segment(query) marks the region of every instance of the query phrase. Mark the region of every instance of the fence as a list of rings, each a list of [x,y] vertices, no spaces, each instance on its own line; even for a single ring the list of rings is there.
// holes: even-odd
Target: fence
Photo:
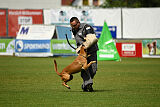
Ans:
[[[6,37],[9,38],[15,38],[20,27],[20,25],[25,24],[44,24],[65,25],[69,25],[69,20],[72,16],[76,16],[80,19],[81,23],[85,22],[94,26],[103,26],[104,21],[106,21],[109,27],[110,26],[115,26],[117,31],[116,30],[117,35],[116,38],[119,39],[141,39],[145,38],[149,39],[156,38],[160,38],[160,13],[160,8],[129,8],[101,9],[91,9],[87,10],[71,8],[67,9],[61,8],[63,9],[0,9],[0,38]]]
[[[56,28],[54,33],[53,32],[53,37],[56,32],[58,34],[57,39],[64,39],[64,32],[66,32],[71,38],[71,35],[69,25],[69,20],[72,16],[76,16],[80,19],[81,23],[87,23],[93,26],[96,32],[98,37],[99,37],[101,32],[104,21],[106,21],[108,25],[114,39],[124,39],[122,40],[131,39],[138,39],[140,40],[147,39],[148,44],[144,41],[140,42],[142,46],[138,45],[141,49],[141,51],[138,57],[144,56],[144,57],[149,55],[150,56],[158,55],[159,57],[159,48],[160,30],[160,13],[160,8],[125,8],[103,9],[90,9],[88,10],[72,8],[66,9],[67,8],[62,8],[60,9],[0,9],[0,39],[1,37],[0,44],[0,50],[1,54],[11,55],[14,51],[14,42],[21,25],[32,25],[36,24],[47,25],[56,25]],[[131,53],[131,56],[137,54],[136,51],[132,51],[133,49],[134,43],[133,42],[132,46],[129,44],[122,45],[119,51],[120,52],[121,50],[122,54],[121,57],[125,56],[123,57],[129,56],[127,53]],[[157,50],[157,54],[153,54],[153,52],[149,52],[149,48],[147,46],[149,44],[153,44],[151,43],[155,41],[158,41],[156,45]],[[132,47],[130,52],[126,52],[121,48],[124,47]],[[62,27],[65,31],[61,31]],[[143,53],[147,55],[142,55]],[[147,45],[144,45],[145,42]],[[136,46],[134,49],[137,49]],[[145,49],[142,48],[144,47]]]

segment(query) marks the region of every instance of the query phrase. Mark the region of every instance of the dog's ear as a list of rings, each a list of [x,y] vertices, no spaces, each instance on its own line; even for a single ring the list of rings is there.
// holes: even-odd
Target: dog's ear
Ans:
[[[156,46],[156,42],[154,40],[153,45]]]

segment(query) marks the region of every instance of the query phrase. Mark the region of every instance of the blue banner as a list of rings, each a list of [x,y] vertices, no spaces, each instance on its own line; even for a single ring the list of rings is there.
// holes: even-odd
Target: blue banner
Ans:
[[[50,46],[51,48],[50,41],[51,40],[22,40],[16,39],[15,44],[15,52],[19,52],[30,53],[41,53],[44,52],[42,53],[46,52],[50,52]]]
[[[112,38],[116,39],[117,33],[116,35],[117,31],[117,27],[115,26],[108,26],[110,33],[111,31]],[[93,26],[94,29],[96,34],[97,38],[99,38],[101,34],[103,26]]]
[[[71,30],[71,27],[57,26],[56,25],[57,38],[58,39],[62,39],[66,40],[66,36],[65,35],[67,34],[68,39],[72,39],[72,34],[70,30]]]

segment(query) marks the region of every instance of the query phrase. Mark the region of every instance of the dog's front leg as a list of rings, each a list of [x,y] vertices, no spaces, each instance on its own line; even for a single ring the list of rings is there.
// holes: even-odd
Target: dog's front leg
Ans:
[[[87,58],[91,56],[90,54],[86,56],[88,57]]]
[[[87,62],[83,65],[82,69],[86,70],[91,64],[96,63],[96,61],[91,61],[88,65]]]

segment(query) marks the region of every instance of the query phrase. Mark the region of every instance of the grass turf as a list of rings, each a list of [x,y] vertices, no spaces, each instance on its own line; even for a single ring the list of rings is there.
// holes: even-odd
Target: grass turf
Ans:
[[[80,76],[80,73],[73,75],[74,77],[72,81],[67,84],[71,86],[70,90],[61,85],[61,81],[59,76],[55,73],[53,63],[53,59],[56,59],[58,64],[58,70],[60,73],[62,69],[73,61],[76,57],[60,57],[52,58],[54,57],[46,58],[28,58],[5,56],[0,56],[0,106],[18,106],[22,107],[27,106],[41,106],[50,107],[48,106],[69,107],[75,106],[94,107],[104,106],[111,107],[115,106],[124,107],[160,107],[160,59],[153,59],[131,58],[122,58],[122,62],[110,61],[98,61],[98,70],[96,75],[94,79],[94,87],[95,92],[82,92],[81,88],[82,80]]]

